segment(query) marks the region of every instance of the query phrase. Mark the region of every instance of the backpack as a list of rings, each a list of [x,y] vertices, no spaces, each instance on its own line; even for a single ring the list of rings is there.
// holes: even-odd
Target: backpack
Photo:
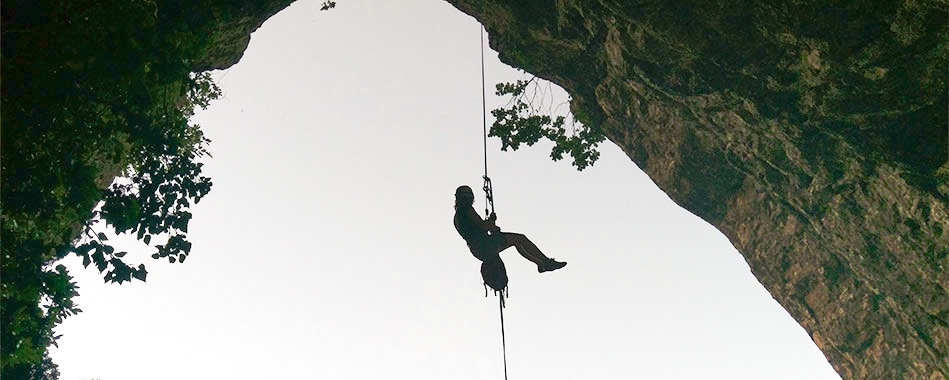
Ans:
[[[483,261],[481,267],[481,273],[483,281],[486,287],[486,294],[487,292],[487,286],[494,290],[496,294],[500,292],[503,299],[508,283],[508,278],[505,266],[502,260],[499,257],[495,259]]]

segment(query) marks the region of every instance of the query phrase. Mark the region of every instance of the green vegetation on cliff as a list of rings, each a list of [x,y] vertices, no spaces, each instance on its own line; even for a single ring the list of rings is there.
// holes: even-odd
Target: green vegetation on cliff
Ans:
[[[55,366],[45,356],[45,349],[56,340],[52,329],[64,318],[81,310],[71,301],[78,291],[64,267],[54,262],[74,252],[103,273],[105,281],[118,283],[146,277],[145,265],[126,262],[107,240],[105,234],[92,232],[92,225],[103,221],[117,233],[133,233],[154,251],[153,257],[173,262],[184,260],[191,248],[186,236],[190,214],[187,209],[210,191],[211,181],[202,175],[198,158],[206,154],[207,139],[188,120],[195,107],[204,107],[220,93],[207,74],[192,74],[196,58],[208,45],[212,34],[205,32],[221,14],[212,14],[203,2],[159,3],[151,1],[115,2],[32,2],[8,1],[2,2],[2,262],[2,285],[0,289],[0,321],[2,325],[2,378],[55,377]],[[116,175],[125,178],[112,183]]]
[[[591,165],[599,158],[599,153],[596,149],[599,143],[605,140],[605,136],[597,124],[589,125],[579,122],[571,114],[563,115],[560,107],[566,105],[569,101],[554,105],[551,83],[532,75],[531,78],[510,83],[500,83],[496,85],[496,96],[511,96],[507,104],[491,111],[495,118],[488,135],[501,138],[502,150],[512,149],[517,150],[522,143],[531,146],[543,138],[554,143],[550,156],[555,161],[561,160],[566,153],[573,159],[572,164],[580,171]]]

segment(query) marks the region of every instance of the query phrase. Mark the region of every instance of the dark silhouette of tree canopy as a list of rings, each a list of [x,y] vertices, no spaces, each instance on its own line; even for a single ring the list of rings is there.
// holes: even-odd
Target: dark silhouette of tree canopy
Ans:
[[[193,63],[209,42],[207,29],[215,16],[203,1],[129,2],[35,2],[3,1],[2,6],[2,216],[2,246],[0,300],[2,331],[0,350],[0,378],[57,378],[58,371],[45,353],[48,346],[55,343],[54,327],[68,316],[81,311],[72,300],[78,290],[64,266],[54,263],[72,253],[81,257],[84,265],[94,265],[107,282],[144,281],[148,273],[144,264],[132,261],[112,246],[104,233],[93,231],[92,226],[102,222],[117,233],[132,233],[153,252],[153,258],[182,263],[192,249],[186,235],[191,215],[188,209],[210,191],[211,180],[201,175],[200,157],[207,155],[207,141],[199,127],[188,122],[196,107],[205,107],[221,93],[208,74],[192,74]],[[122,178],[110,185],[115,176]]]

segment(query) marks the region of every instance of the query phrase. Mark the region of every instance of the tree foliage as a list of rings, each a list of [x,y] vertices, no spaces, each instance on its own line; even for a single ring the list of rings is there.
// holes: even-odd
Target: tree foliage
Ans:
[[[554,142],[550,157],[556,161],[562,159],[566,153],[573,159],[572,164],[580,171],[591,165],[600,157],[595,147],[606,138],[600,130],[577,122],[571,115],[557,115],[561,107],[570,101],[554,105],[550,83],[535,76],[525,80],[518,80],[513,83],[500,83],[496,85],[496,96],[511,96],[510,101],[504,106],[491,111],[495,119],[488,136],[499,137],[502,142],[502,150],[512,149],[517,150],[522,143],[531,146],[543,138]]]
[[[153,250],[152,258],[183,262],[192,247],[186,236],[191,215],[188,209],[210,191],[211,180],[201,175],[200,157],[207,155],[207,142],[199,127],[187,121],[196,107],[205,107],[221,93],[208,74],[191,73],[192,63],[208,44],[208,35],[199,28],[218,15],[202,12],[203,2],[158,2],[147,0],[123,2],[78,1],[74,2],[2,2],[2,170],[2,246],[0,296],[0,322],[2,326],[0,365],[3,378],[26,378],[59,372],[45,354],[47,346],[55,343],[54,327],[68,316],[81,311],[72,300],[78,289],[65,268],[55,262],[71,253],[81,257],[85,265],[94,265],[108,283],[147,279],[144,263],[135,263],[111,245],[105,234],[93,228],[104,224],[118,233],[130,233]],[[109,185],[115,176],[123,178]]]

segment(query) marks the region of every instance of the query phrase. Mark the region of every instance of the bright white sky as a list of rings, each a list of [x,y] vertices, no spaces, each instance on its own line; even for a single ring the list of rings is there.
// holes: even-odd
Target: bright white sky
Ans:
[[[298,1],[266,22],[254,35],[241,63],[216,75],[226,95],[194,118],[213,141],[205,173],[213,178],[213,190],[197,207],[188,233],[195,247],[184,265],[150,260],[148,250],[126,256],[149,267],[148,282],[105,286],[94,269],[82,270],[76,257],[66,260],[82,289],[77,300],[84,312],[65,321],[57,331],[64,335],[52,353],[65,379],[503,379],[497,297],[485,298],[476,261],[452,227],[453,191],[461,183],[480,189],[483,166],[478,22],[442,1],[343,1],[331,12],[318,12],[321,0]],[[548,158],[549,143],[502,154],[497,139],[489,141],[490,171],[495,187],[498,222],[505,230],[525,233],[550,256],[570,263],[565,269],[541,275],[512,249],[503,253],[510,276],[510,298],[505,312],[510,379],[840,379],[807,335],[752,276],[744,260],[720,232],[674,203],[614,145],[603,144],[601,161],[583,173]],[[490,49],[486,54],[489,110],[504,101],[493,96],[493,83],[518,79],[521,73],[503,64]],[[483,209],[483,195],[478,191],[476,209]]]

